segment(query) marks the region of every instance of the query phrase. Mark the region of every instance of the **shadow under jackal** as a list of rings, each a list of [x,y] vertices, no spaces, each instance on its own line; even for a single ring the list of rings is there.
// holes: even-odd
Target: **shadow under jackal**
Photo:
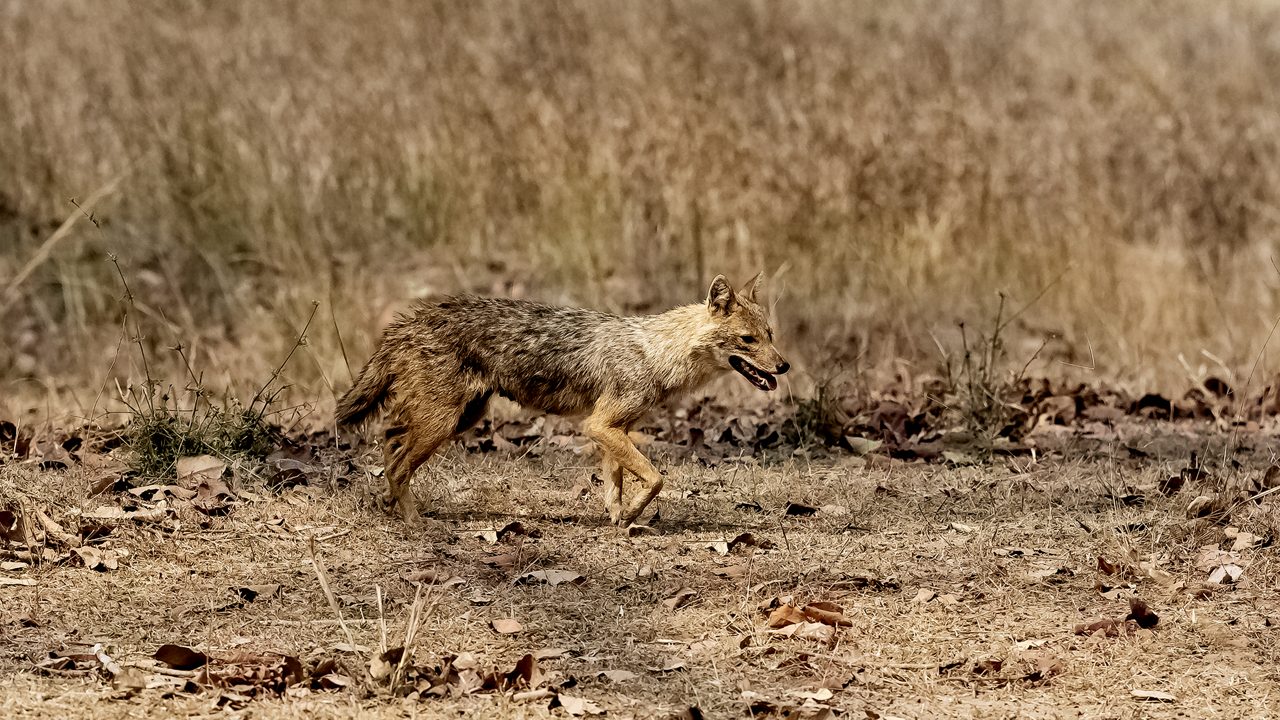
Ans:
[[[774,347],[772,329],[756,295],[762,279],[759,274],[737,293],[721,275],[712,281],[706,301],[647,316],[620,316],[588,309],[557,307],[532,302],[462,295],[420,302],[385,329],[380,345],[353,386],[338,402],[337,423],[356,427],[385,406],[385,470],[391,497],[408,523],[416,524],[419,516],[409,482],[416,469],[444,443],[481,420],[493,392],[529,408],[570,416],[586,416],[581,428],[601,448],[606,504],[612,522],[624,526],[634,522],[664,485],[661,475],[628,438],[629,429],[655,406],[671,396],[694,389],[727,370],[736,370],[759,390],[775,390],[777,376],[790,368]],[[628,504],[623,501],[623,470],[633,473],[642,486]]]

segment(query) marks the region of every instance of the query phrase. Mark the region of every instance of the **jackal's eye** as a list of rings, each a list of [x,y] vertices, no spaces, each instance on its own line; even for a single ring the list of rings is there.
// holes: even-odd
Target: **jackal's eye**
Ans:
[[[754,336],[748,335],[740,336],[740,340],[746,344],[753,344],[758,340]]]

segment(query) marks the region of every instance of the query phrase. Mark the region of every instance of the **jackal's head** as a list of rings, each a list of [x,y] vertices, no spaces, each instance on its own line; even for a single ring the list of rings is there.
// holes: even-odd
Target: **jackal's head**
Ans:
[[[735,291],[723,276],[717,276],[711,284],[707,299],[707,309],[711,319],[711,328],[708,336],[709,344],[719,363],[738,372],[759,389],[769,391],[777,388],[775,375],[787,372],[790,366],[773,345],[773,333],[764,308],[757,301],[757,293],[763,283],[762,275],[758,274],[739,291]]]

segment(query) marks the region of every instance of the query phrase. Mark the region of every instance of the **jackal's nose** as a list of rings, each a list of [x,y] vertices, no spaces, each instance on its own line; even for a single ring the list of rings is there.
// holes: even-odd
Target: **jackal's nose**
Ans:
[[[789,362],[783,361],[777,366],[776,374],[785,374],[790,368]]]

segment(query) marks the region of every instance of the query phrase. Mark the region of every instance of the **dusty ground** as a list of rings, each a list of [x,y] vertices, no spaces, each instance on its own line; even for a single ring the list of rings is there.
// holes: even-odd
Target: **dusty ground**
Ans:
[[[1222,484],[1224,472],[1243,478],[1261,474],[1255,464],[1192,480],[1176,494],[1164,495],[1154,487],[1186,463],[1117,450],[1083,461],[1022,457],[969,468],[850,457],[747,457],[720,463],[674,462],[653,531],[630,536],[604,524],[599,485],[592,484],[592,456],[562,449],[543,454],[467,453],[456,447],[418,476],[417,491],[432,515],[424,533],[411,534],[378,507],[382,481],[367,474],[375,458],[360,454],[353,467],[277,493],[245,472],[231,484],[241,496],[225,515],[208,516],[175,499],[161,504],[112,493],[86,498],[91,470],[41,471],[33,465],[0,465],[0,496],[10,508],[40,508],[65,528],[102,506],[163,509],[161,520],[118,520],[94,547],[124,553],[115,569],[94,571],[72,561],[5,566],[0,583],[0,717],[534,717],[567,716],[544,692],[444,689],[446,697],[395,697],[363,674],[381,647],[402,644],[417,592],[421,619],[413,663],[431,669],[448,656],[470,653],[478,673],[511,671],[523,655],[542,652],[538,687],[560,692],[567,707],[584,698],[610,717],[746,717],[751,712],[861,718],[976,717],[1218,718],[1269,717],[1280,713],[1276,537],[1280,515],[1272,498],[1234,508],[1225,522],[1184,519],[1189,500]],[[221,656],[280,652],[310,663],[332,656],[345,690],[291,689],[251,700],[236,692],[172,683],[164,688],[119,691],[92,661],[41,671],[51,651],[79,654],[97,642],[116,662],[144,666],[160,644],[174,643]],[[1074,625],[1129,613],[1128,592],[1143,598],[1160,618],[1152,629],[1123,628],[1117,637],[1074,633]],[[850,625],[802,624],[767,627],[777,605],[837,604]],[[1238,582],[1205,587],[1212,566],[1201,560],[1206,546],[1237,547]],[[337,624],[310,557],[312,538],[355,645]],[[553,586],[517,580],[532,570],[569,570],[583,579]],[[809,516],[786,514],[788,502],[820,508]],[[491,622],[516,619],[519,631],[498,634]],[[241,587],[279,584],[246,601]],[[514,522],[522,526],[496,540],[486,533]],[[756,543],[715,546],[750,531]],[[1137,698],[1134,690],[1169,693],[1165,700]],[[421,591],[405,578],[425,578]]]

